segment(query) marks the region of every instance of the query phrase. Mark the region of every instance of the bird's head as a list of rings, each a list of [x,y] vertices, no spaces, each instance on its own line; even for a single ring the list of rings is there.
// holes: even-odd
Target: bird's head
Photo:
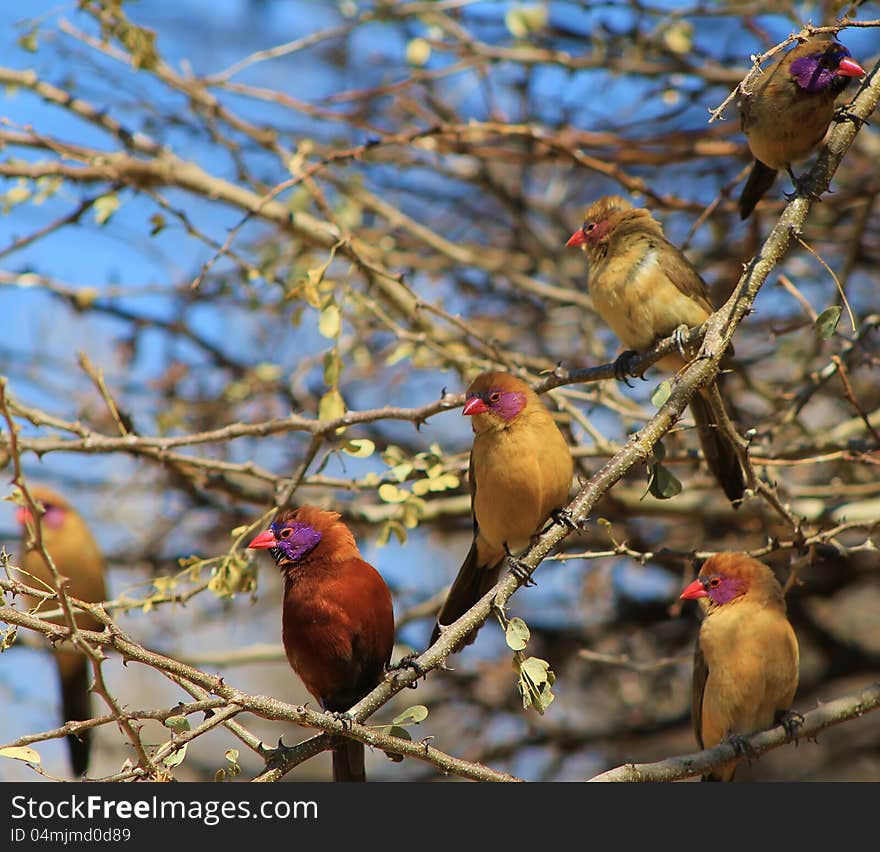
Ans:
[[[352,534],[336,512],[322,510],[307,504],[294,509],[281,510],[266,531],[257,535],[248,545],[248,549],[267,550],[280,568],[297,565],[309,556],[323,541],[326,546],[321,549],[326,557],[345,556],[357,550]]]
[[[472,424],[475,432],[482,431],[486,428],[509,426],[528,406],[531,390],[524,382],[509,374],[497,372],[489,372],[478,375],[471,383],[466,392],[466,401],[461,414],[475,418]]]
[[[848,49],[837,41],[824,39],[817,42],[808,41],[792,52],[794,57],[790,65],[790,75],[801,89],[811,94],[828,91],[836,95],[842,92],[852,78],[859,78],[865,75],[864,69],[852,59]]]
[[[762,594],[782,601],[782,590],[771,569],[763,563],[750,557],[744,553],[727,552],[714,555],[703,564],[696,579],[682,591],[679,598],[685,600],[698,599],[707,611],[730,603],[748,594]]]
[[[32,485],[28,489],[32,498],[42,506],[41,526],[45,537],[50,538],[63,528],[71,512],[70,504],[60,495],[49,487],[40,485]],[[29,523],[33,526],[33,515],[28,505],[18,505],[15,514],[16,520],[24,530]]]
[[[274,560],[279,567],[297,563],[315,549],[322,539],[322,532],[310,524],[297,519],[291,514],[285,513],[274,520],[268,529],[256,536],[247,546],[251,549],[267,549]]]
[[[610,241],[622,223],[633,223],[635,227],[646,228],[662,234],[659,224],[653,218],[648,211],[634,206],[624,198],[619,196],[604,196],[595,201],[586,209],[581,227],[573,233],[566,243],[566,247],[580,248],[587,256],[591,263],[599,262],[607,254]]]

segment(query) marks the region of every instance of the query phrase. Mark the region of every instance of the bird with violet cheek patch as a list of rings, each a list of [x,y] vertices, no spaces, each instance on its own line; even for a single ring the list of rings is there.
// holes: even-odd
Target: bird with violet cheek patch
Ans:
[[[361,557],[353,535],[337,513],[307,505],[280,511],[268,529],[256,536],[247,547],[268,550],[285,577],[282,610],[282,641],[290,665],[324,710],[342,715],[381,682],[390,660],[394,641],[394,619],[391,593],[381,575]],[[366,781],[363,744],[343,737],[333,748],[333,776],[335,781]]]
[[[40,519],[42,543],[60,576],[66,579],[66,593],[90,604],[106,600],[105,563],[101,550],[84,519],[68,501],[53,489],[43,485],[34,485],[28,489],[34,500],[41,504],[44,511]],[[91,718],[90,669],[86,656],[68,643],[54,647],[53,652],[60,684],[63,721],[83,721]],[[16,519],[22,528],[22,550],[21,567],[29,576],[23,578],[24,582],[41,589],[55,587],[54,577],[31,532],[36,530],[36,522],[28,506],[20,505],[16,511]],[[91,729],[85,729],[76,735],[70,734],[67,739],[71,767],[76,778],[84,775],[88,769],[91,751]],[[82,629],[100,631],[104,627],[92,614],[74,610],[76,625]],[[38,598],[26,597],[28,607],[37,607]],[[66,623],[62,615],[49,620],[62,624]],[[50,602],[43,608],[56,609],[56,605]]]
[[[810,37],[786,53],[760,77],[752,91],[744,93],[740,103],[741,127],[755,161],[739,200],[739,211],[742,219],[746,219],[759,201],[772,185],[779,169],[786,169],[797,185],[797,180],[791,170],[792,163],[806,159],[822,142],[834,115],[835,101],[852,79],[864,76],[866,71],[851,57],[849,50],[831,36],[822,34]]]
[[[431,638],[432,645],[444,628],[458,619],[495,585],[506,556],[525,550],[553,513],[567,505],[573,472],[573,463],[569,447],[550,412],[529,385],[515,376],[501,372],[486,372],[477,376],[468,387],[462,415],[470,417],[474,436],[469,467],[469,482],[474,533],[471,546],[440,611]],[[474,630],[465,644],[470,644],[477,634]]]
[[[726,739],[739,743],[740,738],[782,722],[788,726],[796,714],[789,713],[799,680],[799,649],[796,636],[787,616],[783,591],[772,570],[765,564],[743,553],[725,552],[710,557],[703,565],[696,579],[681,592],[680,599],[698,601],[704,614],[695,648],[692,693],[692,723],[699,748],[709,748]],[[703,781],[732,781],[739,761],[734,760],[703,775]]]

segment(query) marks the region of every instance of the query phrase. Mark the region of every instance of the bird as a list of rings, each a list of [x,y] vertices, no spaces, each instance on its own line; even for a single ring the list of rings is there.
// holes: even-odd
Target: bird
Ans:
[[[627,348],[617,363],[633,353],[629,350],[648,349],[659,340],[676,333],[681,326],[694,327],[701,325],[713,311],[705,282],[685,255],[665,237],[661,226],[646,209],[634,206],[624,198],[612,195],[599,198],[586,209],[582,226],[567,240],[566,246],[580,248],[589,260],[588,288],[595,310]],[[711,389],[701,388],[689,400],[706,463],[732,504],[737,507],[744,497],[745,481],[737,447],[720,426],[731,422],[722,402],[715,402]],[[684,366],[685,358],[674,351],[657,361],[657,366],[674,372]]]
[[[741,127],[755,161],[739,199],[739,214],[745,220],[772,185],[779,169],[786,169],[797,184],[791,169],[792,163],[806,159],[822,142],[833,118],[836,100],[852,79],[864,76],[866,71],[851,57],[849,50],[828,34],[811,36],[780,57],[758,80],[753,90],[744,93],[740,101]]]
[[[386,582],[375,568],[363,559],[352,533],[339,514],[306,504],[280,510],[267,530],[257,535],[247,546],[251,549],[267,549],[283,573],[282,641],[289,664],[324,710],[341,716],[380,683],[389,664],[393,648],[395,632],[392,597]],[[363,744],[345,737],[332,748],[333,781],[344,782],[366,781]]]
[[[730,737],[741,737],[770,727],[778,722],[789,723],[788,716],[799,680],[799,648],[796,635],[787,617],[783,591],[771,568],[764,563],[741,552],[721,552],[704,561],[696,579],[681,592],[680,600],[698,600],[704,614],[695,648],[692,691],[692,723],[699,748],[709,748]],[[735,760],[702,776],[703,781],[732,781],[739,761]]]
[[[469,465],[469,482],[473,528],[472,544],[439,612],[429,644],[435,643],[444,628],[459,618],[496,584],[505,557],[523,551],[553,514],[563,509],[567,503],[573,475],[573,463],[569,446],[546,406],[526,382],[506,372],[488,371],[477,375],[468,386],[462,415],[470,417],[474,435]],[[477,635],[475,630],[464,644],[471,644]]]
[[[82,516],[65,498],[48,486],[36,484],[27,488],[33,499],[42,505],[44,512],[40,521],[42,541],[60,576],[67,579],[66,590],[69,595],[89,603],[97,603],[106,600],[105,561],[99,546]],[[89,665],[86,655],[67,646],[52,650],[59,678],[63,721],[82,721],[91,718]],[[41,553],[29,539],[28,527],[34,528],[34,520],[30,509],[20,504],[16,511],[16,518],[22,529],[21,568],[36,579],[25,577],[29,585],[40,589],[44,583],[52,589],[56,588],[50,569]],[[68,734],[67,741],[71,768],[75,777],[82,777],[88,770],[91,747],[91,730],[87,729],[76,735]],[[101,631],[104,626],[90,614],[81,611],[74,613],[78,628]],[[34,607],[39,600],[27,595],[28,607]],[[63,615],[49,620],[64,624]]]

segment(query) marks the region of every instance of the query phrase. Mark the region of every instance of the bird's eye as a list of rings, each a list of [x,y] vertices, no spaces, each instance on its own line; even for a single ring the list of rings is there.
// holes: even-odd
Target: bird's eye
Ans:
[[[489,399],[490,403],[498,403],[501,399],[501,392],[495,391],[489,395]]]
[[[584,233],[589,233],[593,231],[595,229],[596,225],[595,223],[585,223],[583,230],[584,230]]]
[[[293,531],[292,528],[287,527],[281,530],[279,535],[283,539],[289,538]]]
[[[720,579],[717,577],[713,577],[709,582],[709,586],[712,588],[717,588],[720,584]]]

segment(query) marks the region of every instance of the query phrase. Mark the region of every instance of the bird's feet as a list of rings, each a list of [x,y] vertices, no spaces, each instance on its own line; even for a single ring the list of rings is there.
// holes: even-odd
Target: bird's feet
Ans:
[[[575,520],[570,510],[564,508],[553,511],[551,514],[552,521],[566,527],[571,530],[580,532],[584,531],[584,522]]]
[[[673,330],[671,337],[676,346],[677,350],[685,361],[689,361],[689,356],[685,348],[685,339],[691,329],[687,324],[681,324]]]
[[[537,584],[530,575],[532,569],[525,562],[518,558],[510,551],[509,547],[505,542],[504,546],[511,572],[517,579],[522,587],[537,586]]]
[[[396,664],[389,664],[386,668],[386,672],[393,675],[398,672],[410,669],[415,672],[416,680],[408,684],[408,687],[414,689],[418,687],[418,678],[425,678],[428,672],[415,660],[419,656],[419,652],[412,652],[401,658]]]
[[[835,111],[833,117],[833,121],[840,123],[847,121],[853,122],[859,130],[864,125],[872,124],[865,118],[850,111],[847,106],[839,106]]]
[[[759,757],[758,753],[746,738],[737,734],[729,734],[725,741],[732,746],[737,756],[746,758],[751,764],[751,759]]]
[[[791,193],[784,193],[786,200],[791,201],[797,197],[805,197],[811,201],[816,202],[821,201],[821,194],[814,191],[808,186],[809,180],[809,175],[797,176],[789,166],[788,173],[790,178],[794,186],[794,191]],[[828,192],[833,192],[829,188]]]
[[[789,710],[779,715],[777,719],[778,724],[782,725],[788,736],[792,737],[796,736],[798,730],[805,722],[803,715],[795,711]]]
[[[636,350],[629,349],[620,353],[614,362],[613,369],[615,378],[630,387],[634,386],[629,381],[629,377],[636,377],[644,380],[644,373],[636,373],[633,367],[633,361],[637,358],[639,354]]]
[[[324,711],[342,725],[345,730],[350,730],[354,722],[354,720],[347,711]]]

